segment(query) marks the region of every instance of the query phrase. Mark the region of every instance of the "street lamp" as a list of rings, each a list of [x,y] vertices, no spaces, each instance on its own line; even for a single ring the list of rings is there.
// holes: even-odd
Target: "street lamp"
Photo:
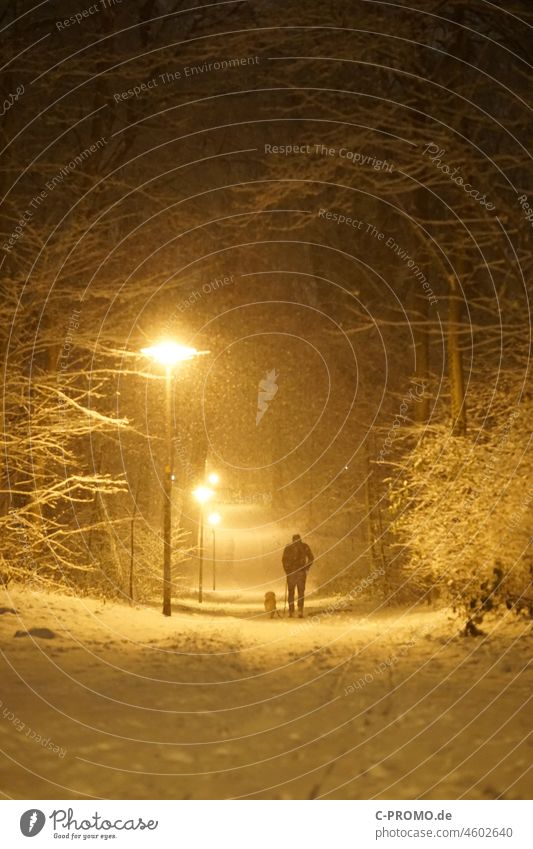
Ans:
[[[213,511],[208,517],[208,522],[211,526],[212,530],[212,565],[213,587],[213,591],[217,590],[216,589],[216,561],[215,542],[216,544],[215,535],[215,529],[221,521],[221,517],[219,513]]]
[[[196,356],[208,352],[200,352],[196,349],[178,344],[172,341],[163,341],[151,347],[141,349],[142,354],[159,363],[169,368],[171,368],[180,362],[192,359]]]
[[[199,504],[200,508],[199,544],[199,573],[198,596],[199,603],[203,603],[203,536],[204,514],[204,505],[213,497],[214,491],[203,485],[198,487],[193,491],[193,495]]]
[[[215,486],[218,484],[220,479],[218,473],[214,472],[211,472],[208,477],[208,481],[211,485]]]
[[[153,361],[165,367],[166,381],[165,421],[166,427],[166,457],[163,481],[163,615],[171,616],[171,489],[174,478],[173,471],[172,426],[172,386],[173,368],[180,362],[190,360],[197,356],[208,352],[198,351],[194,348],[181,345],[169,340],[164,340],[154,346],[141,349],[141,353]]]

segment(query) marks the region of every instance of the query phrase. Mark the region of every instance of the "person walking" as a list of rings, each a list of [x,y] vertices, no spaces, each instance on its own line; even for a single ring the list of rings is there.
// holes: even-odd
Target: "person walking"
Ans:
[[[294,605],[295,589],[298,589],[298,614],[299,618],[303,617],[305,590],[306,581],[308,572],[314,561],[314,556],[309,546],[302,541],[300,534],[294,534],[292,538],[292,542],[285,547],[282,556],[282,563],[286,576],[287,582],[289,613],[290,618],[294,616]]]

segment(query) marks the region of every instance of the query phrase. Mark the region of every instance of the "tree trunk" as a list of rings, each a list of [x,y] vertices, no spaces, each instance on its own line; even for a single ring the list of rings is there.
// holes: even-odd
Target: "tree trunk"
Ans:
[[[135,522],[138,509],[138,501],[141,479],[141,475],[139,472],[137,479],[130,522],[130,559],[129,582],[129,594],[130,602],[133,603],[134,599],[134,590],[133,592],[134,580],[135,538],[134,534],[135,530]]]
[[[456,278],[451,276],[449,280],[450,286],[449,295],[447,343],[448,347],[448,369],[450,385],[452,428],[452,436],[465,436],[467,429],[467,421],[462,357],[459,333],[462,309],[462,301],[459,295],[459,288]]]
[[[426,389],[429,383],[429,334],[427,324],[429,320],[429,300],[425,297],[420,297],[417,283],[414,283],[411,292],[412,313],[414,316],[415,322],[413,330],[415,349],[415,359],[414,382],[419,386],[425,387],[418,403],[414,405],[414,419],[419,424],[425,424],[429,417],[429,394]],[[424,322],[423,326],[420,322]]]

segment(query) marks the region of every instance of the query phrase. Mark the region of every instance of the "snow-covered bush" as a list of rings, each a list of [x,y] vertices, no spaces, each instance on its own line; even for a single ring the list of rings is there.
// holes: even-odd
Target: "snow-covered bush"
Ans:
[[[389,500],[391,512],[391,528],[400,547],[399,555],[403,563],[404,588],[421,597],[437,593],[453,601],[454,605],[465,614],[467,622],[479,620],[489,610],[501,605],[529,610],[529,595],[531,591],[531,558],[527,555],[531,532],[528,525],[533,499],[533,462],[528,448],[533,413],[531,397],[522,395],[517,403],[510,406],[509,398],[517,395],[504,388],[493,394],[478,386],[475,402],[469,410],[469,433],[463,437],[453,437],[447,424],[421,429],[415,445],[396,466],[396,476],[389,480]]]
[[[23,371],[13,366],[5,376],[3,396],[3,428],[0,433],[2,452],[4,485],[1,492],[0,529],[2,541],[2,559],[0,567],[0,580],[5,583],[10,580],[26,583],[36,580],[55,587],[80,577],[92,568],[87,552],[86,538],[103,526],[92,508],[95,498],[113,497],[122,492],[126,486],[119,476],[98,472],[91,468],[80,446],[83,440],[101,433],[115,433],[125,422],[98,412],[94,407],[100,399],[98,392],[90,393],[88,379],[75,375],[68,389],[59,385],[53,374],[35,369],[31,382]]]
[[[132,552],[124,550],[123,555],[123,564],[124,572],[129,575],[129,571],[133,566],[133,601],[145,603],[159,603],[163,589],[162,575],[163,543],[161,534],[143,523],[139,522],[135,532],[135,538],[132,561]],[[188,544],[190,535],[180,529],[174,529],[172,536],[171,575],[172,587],[171,592],[173,597],[179,595],[186,582],[183,572],[183,566],[191,550]]]

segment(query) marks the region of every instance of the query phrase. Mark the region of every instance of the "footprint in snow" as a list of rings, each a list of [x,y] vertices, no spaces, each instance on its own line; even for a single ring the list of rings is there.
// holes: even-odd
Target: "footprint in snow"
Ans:
[[[14,634],[15,638],[21,637],[30,636],[38,637],[42,639],[52,639],[56,637],[56,634],[48,628],[31,628],[27,631],[19,630]]]

